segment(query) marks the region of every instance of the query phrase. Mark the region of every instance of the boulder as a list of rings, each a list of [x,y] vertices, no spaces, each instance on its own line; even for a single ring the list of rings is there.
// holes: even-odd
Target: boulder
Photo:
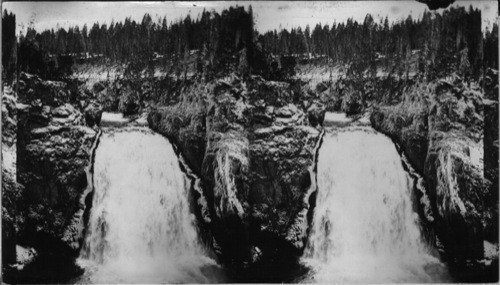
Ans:
[[[316,85],[316,91],[319,93],[321,93],[325,91],[329,88],[328,84],[325,82],[321,82]]]
[[[45,106],[48,111],[49,109],[51,114],[50,118],[49,125],[61,126],[65,126],[82,125],[83,123],[83,116],[80,111],[76,109],[72,104],[66,103],[66,104],[50,109],[50,106]]]
[[[92,101],[85,107],[84,112],[85,119],[87,126],[91,127],[95,126],[99,126],[100,124],[103,111],[103,107],[98,103],[94,101]]]
[[[346,113],[347,116],[350,116],[360,114],[363,110],[363,103],[362,103],[360,95],[353,92],[345,94],[342,98],[341,109],[342,112]]]
[[[105,83],[100,82],[96,82],[93,86],[93,91],[94,93],[98,93],[104,90],[107,87],[103,84]]]
[[[313,127],[320,125],[322,126],[325,117],[326,111],[326,107],[321,103],[317,101],[315,101],[311,104],[307,110],[307,111],[309,122]]]

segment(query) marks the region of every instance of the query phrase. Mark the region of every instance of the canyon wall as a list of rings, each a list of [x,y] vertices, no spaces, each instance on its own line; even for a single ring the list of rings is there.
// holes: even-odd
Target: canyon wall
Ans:
[[[51,251],[55,249],[59,252],[69,255],[77,254],[81,242],[83,229],[83,210],[85,206],[85,196],[89,191],[87,173],[91,168],[92,147],[98,135],[97,125],[102,114],[97,103],[92,102],[91,95],[79,88],[77,82],[45,81],[34,75],[22,73],[16,87],[17,96],[17,182],[25,187],[22,196],[23,212],[18,214],[23,220],[23,225],[19,229],[20,243]]]
[[[499,103],[488,102],[480,86],[473,83],[466,83],[456,76],[430,84],[416,84],[409,87],[404,91],[402,101],[393,105],[381,104],[371,113],[371,121],[374,128],[388,135],[400,145],[414,167],[424,175],[435,221],[431,221],[448,260],[460,264],[485,259],[484,240],[497,245],[498,237],[494,234],[498,226],[498,188],[492,187],[495,182],[483,173],[499,172],[486,162],[490,160],[498,162],[498,157],[491,153],[491,149],[498,151],[498,138],[489,140],[491,129],[498,129],[498,120],[491,119],[486,110]]]

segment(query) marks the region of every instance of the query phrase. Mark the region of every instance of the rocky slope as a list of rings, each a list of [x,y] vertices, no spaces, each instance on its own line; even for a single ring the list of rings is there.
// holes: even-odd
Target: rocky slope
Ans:
[[[381,105],[371,113],[371,124],[378,130],[390,136],[400,145],[414,167],[424,175],[434,217],[433,226],[441,243],[444,247],[447,259],[459,265],[485,258],[484,240],[498,244],[498,237],[492,234],[498,226],[498,188],[491,188],[492,182],[483,174],[494,166],[486,165],[488,155],[485,151],[495,147],[494,139],[486,139],[493,136],[492,129],[498,129],[498,122],[489,111],[490,116],[484,111],[496,105],[485,99],[480,87],[472,83],[466,83],[459,78],[451,78],[430,84],[416,84],[404,92],[401,102],[395,105]],[[498,173],[498,160],[493,158],[497,166],[493,171]],[[485,122],[496,126],[483,127]],[[498,149],[498,139],[496,139],[496,149]]]
[[[204,219],[212,230],[216,248],[220,248],[223,258],[233,264],[243,264],[254,263],[268,255],[293,254],[303,249],[306,227],[302,224],[307,223],[303,210],[309,208],[308,198],[312,184],[310,171],[315,157],[315,147],[319,141],[325,108],[315,99],[313,92],[306,93],[299,82],[293,83],[266,81],[256,76],[244,81],[234,76],[228,79],[193,87],[185,93],[181,102],[173,106],[157,108],[149,114],[148,121],[151,128],[169,138],[176,146],[194,172],[201,177],[204,195],[207,203],[207,210]]]

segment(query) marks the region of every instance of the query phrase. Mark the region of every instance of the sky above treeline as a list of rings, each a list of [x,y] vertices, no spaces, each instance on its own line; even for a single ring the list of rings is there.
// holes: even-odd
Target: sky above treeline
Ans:
[[[24,32],[30,24],[38,31],[59,27],[66,28],[77,25],[81,27],[86,23],[89,29],[96,22],[109,25],[113,21],[124,21],[126,17],[130,17],[137,22],[141,21],[145,13],[149,13],[155,21],[166,16],[168,23],[181,19],[190,14],[193,19],[201,15],[203,10],[220,12],[224,9],[237,5],[247,8],[251,4],[255,20],[255,28],[261,33],[274,29],[300,27],[305,28],[308,24],[312,29],[317,23],[328,24],[346,22],[349,17],[361,23],[369,12],[377,22],[387,16],[390,23],[405,19],[410,15],[415,19],[420,18],[428,7],[424,4],[414,1],[251,1],[233,1],[167,2],[67,2],[3,2],[2,10],[6,9],[16,14],[17,28],[17,33]],[[481,10],[483,21],[482,29],[491,28],[494,22],[498,22],[498,1],[456,1],[453,6],[473,7]],[[437,11],[443,13],[443,9]]]

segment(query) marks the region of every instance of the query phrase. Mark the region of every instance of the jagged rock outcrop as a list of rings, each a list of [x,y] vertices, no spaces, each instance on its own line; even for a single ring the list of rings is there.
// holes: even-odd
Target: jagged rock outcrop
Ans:
[[[310,123],[313,127],[315,127],[319,125],[321,126],[323,125],[324,117],[325,119],[326,110],[325,106],[321,103],[317,101],[314,101],[307,109],[308,118]]]
[[[99,126],[101,121],[103,110],[102,106],[98,103],[94,101],[90,101],[84,108],[84,113],[86,124],[90,127]]]
[[[371,115],[372,125],[378,130],[388,135],[401,145],[413,166],[424,175],[435,220],[433,225],[441,242],[444,246],[447,257],[451,261],[464,264],[468,260],[476,260],[484,258],[483,242],[486,238],[485,233],[493,230],[498,225],[494,222],[498,212],[498,189],[494,190],[490,187],[490,182],[483,176],[483,94],[478,86],[465,84],[458,77],[452,81],[442,80],[427,86],[416,85],[407,90],[401,103],[396,105],[376,108]]]
[[[301,212],[309,207],[304,198],[311,185],[310,167],[315,156],[315,147],[319,141],[321,124],[324,117],[324,107],[309,93],[302,91],[288,83],[267,81],[255,76],[248,80],[241,80],[234,76],[231,81],[221,80],[193,88],[185,93],[181,102],[174,106],[158,108],[149,113],[148,122],[152,129],[168,137],[177,147],[195,173],[201,177],[210,215],[211,227],[217,246],[221,248],[223,257],[230,263],[240,264],[256,262],[261,256],[272,255],[279,251],[293,255],[302,249],[305,236],[296,219],[303,220]],[[304,99],[312,102],[306,106],[300,105]]]
[[[16,107],[17,100],[13,91],[10,87],[3,87],[2,98],[2,145],[7,146],[12,146],[16,143],[17,121],[17,112]]]
[[[180,93],[185,91],[183,89],[191,84],[191,80],[186,78],[182,79],[173,77],[169,75],[153,76],[145,76],[142,74],[133,75],[129,74],[125,75],[123,74],[114,78],[109,78],[95,83],[91,86],[87,86],[88,89],[93,91],[96,96],[96,100],[102,107],[105,111],[122,113],[127,117],[133,117],[141,114],[147,111],[151,105],[157,106],[159,104],[174,105],[180,101]]]
[[[45,81],[36,76],[22,73],[18,85],[18,99],[20,103],[17,109],[17,180],[25,189],[23,196],[24,224],[19,233],[22,242],[39,248],[56,247],[58,252],[65,254],[76,254],[79,247],[82,232],[78,230],[82,221],[74,217],[85,206],[82,197],[88,185],[86,171],[91,162],[91,148],[97,136],[97,130],[89,127],[97,125],[102,112],[97,105],[92,106],[80,100],[83,96],[76,96],[67,83],[54,81]]]

